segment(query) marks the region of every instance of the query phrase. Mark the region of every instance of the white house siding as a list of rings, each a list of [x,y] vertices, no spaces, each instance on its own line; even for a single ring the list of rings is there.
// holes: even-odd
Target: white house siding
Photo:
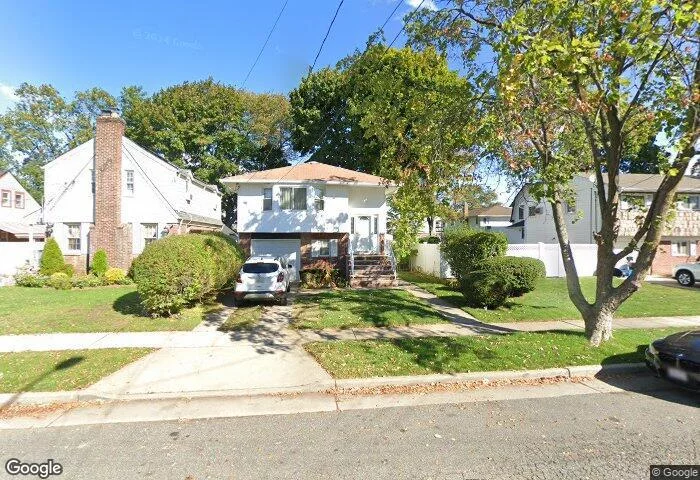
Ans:
[[[0,190],[10,192],[10,207],[4,207],[0,203],[0,221],[5,221],[26,224],[32,224],[37,222],[40,217],[40,206],[34,198],[29,195],[29,194],[16,179],[11,173],[6,173],[0,177]],[[24,208],[15,208],[15,193],[22,193],[24,196]]]

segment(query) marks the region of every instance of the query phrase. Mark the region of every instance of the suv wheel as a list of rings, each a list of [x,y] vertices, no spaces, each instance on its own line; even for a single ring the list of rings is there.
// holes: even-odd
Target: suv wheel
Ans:
[[[680,285],[690,287],[694,285],[695,281],[693,274],[687,270],[680,270],[676,275],[676,279]]]

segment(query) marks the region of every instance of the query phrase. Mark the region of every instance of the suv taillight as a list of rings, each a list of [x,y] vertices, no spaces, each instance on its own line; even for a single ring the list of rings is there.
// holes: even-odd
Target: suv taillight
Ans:
[[[283,282],[284,280],[284,273],[282,272],[280,272],[277,277],[277,282]]]
[[[241,283],[241,284],[243,283],[242,278],[240,274],[238,274],[236,281],[237,283]]]

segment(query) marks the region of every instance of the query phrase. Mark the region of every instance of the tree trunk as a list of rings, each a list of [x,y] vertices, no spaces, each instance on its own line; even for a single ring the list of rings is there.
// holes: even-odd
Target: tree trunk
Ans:
[[[600,346],[601,343],[612,338],[612,329],[613,311],[607,308],[597,308],[595,307],[587,312],[582,314],[585,326],[585,334],[592,346]]]

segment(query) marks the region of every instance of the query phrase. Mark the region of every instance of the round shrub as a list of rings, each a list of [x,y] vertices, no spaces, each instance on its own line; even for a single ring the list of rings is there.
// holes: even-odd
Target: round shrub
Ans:
[[[79,288],[98,287],[103,284],[103,279],[92,274],[88,275],[82,275],[71,278],[72,286],[75,288]]]
[[[544,263],[541,260],[527,257],[495,257],[487,259],[482,262],[481,270],[500,274],[503,278],[507,280],[510,287],[510,292],[509,296],[520,296],[534,290],[538,281],[546,276],[546,271]]]
[[[111,285],[120,284],[124,284],[127,280],[126,271],[120,268],[112,267],[106,270],[103,277],[104,281],[104,284]]]
[[[37,275],[30,273],[26,272],[22,272],[15,275],[14,278],[15,285],[25,287],[40,288],[46,286],[48,281],[48,277],[41,275]]]
[[[165,237],[150,244],[133,262],[131,271],[144,307],[152,315],[168,315],[178,312],[184,307],[212,295],[234,281],[237,274],[244,260],[244,253],[232,240],[222,234],[188,234]]]
[[[506,252],[508,243],[505,235],[501,233],[474,230],[465,225],[445,230],[441,246],[441,251],[453,274],[460,283],[472,271],[481,269],[481,265],[484,260],[494,257],[502,257]]]
[[[496,272],[481,270],[468,273],[462,280],[460,284],[461,291],[468,304],[473,307],[479,307],[496,308],[504,305],[507,299],[510,295],[510,285],[507,279]]]
[[[39,270],[41,274],[49,276],[55,273],[60,272],[68,274],[66,271],[67,266],[60,248],[58,244],[54,238],[49,238],[45,243],[43,251],[40,260],[40,266]]]
[[[71,278],[66,273],[60,272],[52,274],[49,278],[49,286],[50,286],[58,290],[71,290],[72,286]]]
[[[94,275],[99,276],[103,276],[108,268],[107,254],[104,249],[100,249],[95,252],[93,257],[91,271]]]

